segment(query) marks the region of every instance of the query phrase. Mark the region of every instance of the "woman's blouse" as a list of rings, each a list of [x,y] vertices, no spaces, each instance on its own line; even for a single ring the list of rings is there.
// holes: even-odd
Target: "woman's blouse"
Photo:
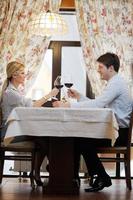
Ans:
[[[13,108],[18,107],[32,107],[33,105],[33,101],[31,99],[27,98],[24,97],[19,90],[20,89],[15,88],[13,84],[10,82],[7,88],[4,92],[3,97],[2,95],[2,100],[1,105],[2,109],[3,121],[7,120],[8,117]]]

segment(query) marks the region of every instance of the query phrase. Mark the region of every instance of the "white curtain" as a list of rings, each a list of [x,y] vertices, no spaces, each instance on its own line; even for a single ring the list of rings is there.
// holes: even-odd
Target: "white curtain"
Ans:
[[[104,83],[100,80],[99,74],[97,73],[97,69],[96,60],[100,55],[106,52],[114,52],[119,56],[121,64],[120,73],[124,76],[128,83],[131,88],[133,84],[132,80],[133,78],[131,72],[132,65],[133,61],[133,20],[133,1],[131,0],[75,0],[77,20],[80,34],[83,52],[89,79],[91,82],[92,88],[96,95],[100,93],[102,89]]]

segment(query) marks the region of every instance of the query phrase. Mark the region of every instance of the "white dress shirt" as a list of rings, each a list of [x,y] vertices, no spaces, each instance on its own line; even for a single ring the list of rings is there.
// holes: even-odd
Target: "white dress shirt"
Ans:
[[[112,109],[115,114],[120,128],[125,128],[129,126],[129,122],[130,116],[132,109],[132,102],[131,98],[129,94],[128,87],[125,81],[120,75],[116,74],[108,81],[107,85],[104,90],[102,94],[94,99],[90,99],[86,97],[81,96],[78,102],[74,102],[70,103],[72,108],[73,107],[90,108],[88,107],[96,108],[102,108],[107,107]]]

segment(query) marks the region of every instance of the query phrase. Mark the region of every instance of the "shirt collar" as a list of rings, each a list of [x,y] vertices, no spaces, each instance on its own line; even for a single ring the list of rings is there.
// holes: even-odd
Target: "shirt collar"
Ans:
[[[8,88],[13,90],[18,91],[18,90],[10,81],[8,87]]]
[[[117,78],[118,77],[119,77],[118,73],[116,74],[110,79],[109,79],[108,83]]]

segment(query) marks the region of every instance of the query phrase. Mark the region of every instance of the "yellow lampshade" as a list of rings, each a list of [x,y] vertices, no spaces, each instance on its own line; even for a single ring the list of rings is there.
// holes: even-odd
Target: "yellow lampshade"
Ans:
[[[56,13],[48,12],[44,13],[41,13],[37,16],[33,18],[29,25],[30,33],[32,34],[46,36],[51,36],[57,34],[64,34],[68,32],[68,28],[66,23],[62,16]]]

